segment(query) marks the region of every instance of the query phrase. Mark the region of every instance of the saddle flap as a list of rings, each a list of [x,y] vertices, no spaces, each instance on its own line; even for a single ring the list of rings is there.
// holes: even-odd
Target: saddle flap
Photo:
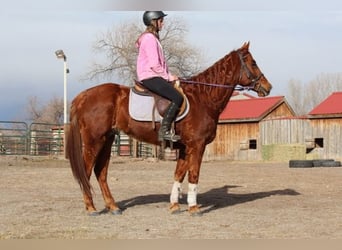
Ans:
[[[135,79],[135,84],[132,89],[137,95],[148,96],[150,96],[154,98],[155,102],[155,107],[160,115],[163,116],[166,111],[167,108],[171,102],[167,99],[150,91],[140,82],[136,80]],[[182,95],[184,100],[180,108],[180,111],[178,115],[179,116],[183,114],[186,108],[186,97],[180,85],[180,82],[181,81],[177,80],[169,83]]]
[[[135,86],[131,88],[130,92],[129,105],[129,112],[132,118],[139,121],[161,121],[162,117],[170,103],[169,100],[153,93],[146,88],[139,82],[135,80]],[[187,98],[179,84],[180,83],[174,83],[174,86],[177,91],[183,95],[184,100],[179,113],[176,119],[176,121],[183,119],[187,114],[190,107],[189,102]]]

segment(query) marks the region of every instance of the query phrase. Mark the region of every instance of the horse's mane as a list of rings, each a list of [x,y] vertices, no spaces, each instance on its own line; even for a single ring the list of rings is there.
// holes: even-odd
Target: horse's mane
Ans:
[[[211,66],[198,74],[190,78],[192,81],[205,82],[221,84],[229,82],[233,82],[232,80],[234,67],[236,64],[234,63],[234,59],[235,59],[233,55],[238,51],[234,50],[217,61]]]
[[[190,81],[201,83],[206,83],[204,84],[193,84],[184,86],[184,90],[189,96],[190,92],[191,94],[198,97],[200,96],[201,100],[205,102],[207,106],[212,108],[212,110],[216,110],[218,115],[223,109],[225,107],[233,92],[234,88],[238,81],[239,75],[236,70],[240,65],[240,61],[239,57],[237,53],[242,49],[240,49],[232,51],[217,61],[211,66],[205,70],[198,74],[190,78]],[[231,85],[231,88],[223,89],[217,86],[218,85]],[[212,84],[216,85],[212,87],[205,85]]]

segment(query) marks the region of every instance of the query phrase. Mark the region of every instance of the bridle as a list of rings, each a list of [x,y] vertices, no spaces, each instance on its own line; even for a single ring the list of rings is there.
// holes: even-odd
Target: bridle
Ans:
[[[253,76],[252,72],[250,70],[247,66],[244,60],[244,58],[240,51],[237,52],[240,60],[241,65],[240,74],[238,82],[240,83],[241,80],[243,76],[243,71],[246,73],[247,77],[250,81],[250,82],[247,86],[251,89],[255,90],[257,93],[261,88],[262,87],[261,84],[259,82],[260,78],[263,77],[263,73],[257,76]]]
[[[227,84],[220,84],[201,82],[183,79],[180,79],[181,82],[192,84],[196,84],[215,87],[228,88],[232,88],[237,91],[250,90],[254,90],[257,92],[261,90],[262,88],[261,83],[260,85],[259,81],[263,75],[262,73],[259,75],[255,77],[247,66],[244,60],[244,58],[240,51],[237,51],[240,61],[241,64],[240,73],[239,79],[237,84],[225,83]],[[250,82],[247,86],[243,86],[239,84],[243,76],[244,71],[247,76],[247,77],[250,81]],[[239,85],[240,86],[235,86],[235,85]]]

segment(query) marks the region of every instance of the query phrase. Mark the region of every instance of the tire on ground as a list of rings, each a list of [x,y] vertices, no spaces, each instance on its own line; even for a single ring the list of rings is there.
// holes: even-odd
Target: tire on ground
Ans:
[[[313,167],[313,161],[311,160],[290,160],[289,163],[289,167],[292,168],[309,168]]]
[[[313,160],[313,167],[321,167],[324,163],[329,162],[334,162],[334,159],[315,159],[317,160]]]
[[[326,161],[328,162],[323,162],[321,166],[324,167],[339,167],[341,166],[341,162],[339,161]]]

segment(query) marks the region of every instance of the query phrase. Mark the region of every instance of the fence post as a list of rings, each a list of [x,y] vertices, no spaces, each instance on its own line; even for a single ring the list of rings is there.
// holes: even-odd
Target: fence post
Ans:
[[[68,152],[67,149],[67,145],[66,140],[67,140],[70,128],[70,123],[65,123],[64,126],[63,131],[64,129],[63,142],[63,150],[65,159],[69,159],[69,156],[67,152]]]

